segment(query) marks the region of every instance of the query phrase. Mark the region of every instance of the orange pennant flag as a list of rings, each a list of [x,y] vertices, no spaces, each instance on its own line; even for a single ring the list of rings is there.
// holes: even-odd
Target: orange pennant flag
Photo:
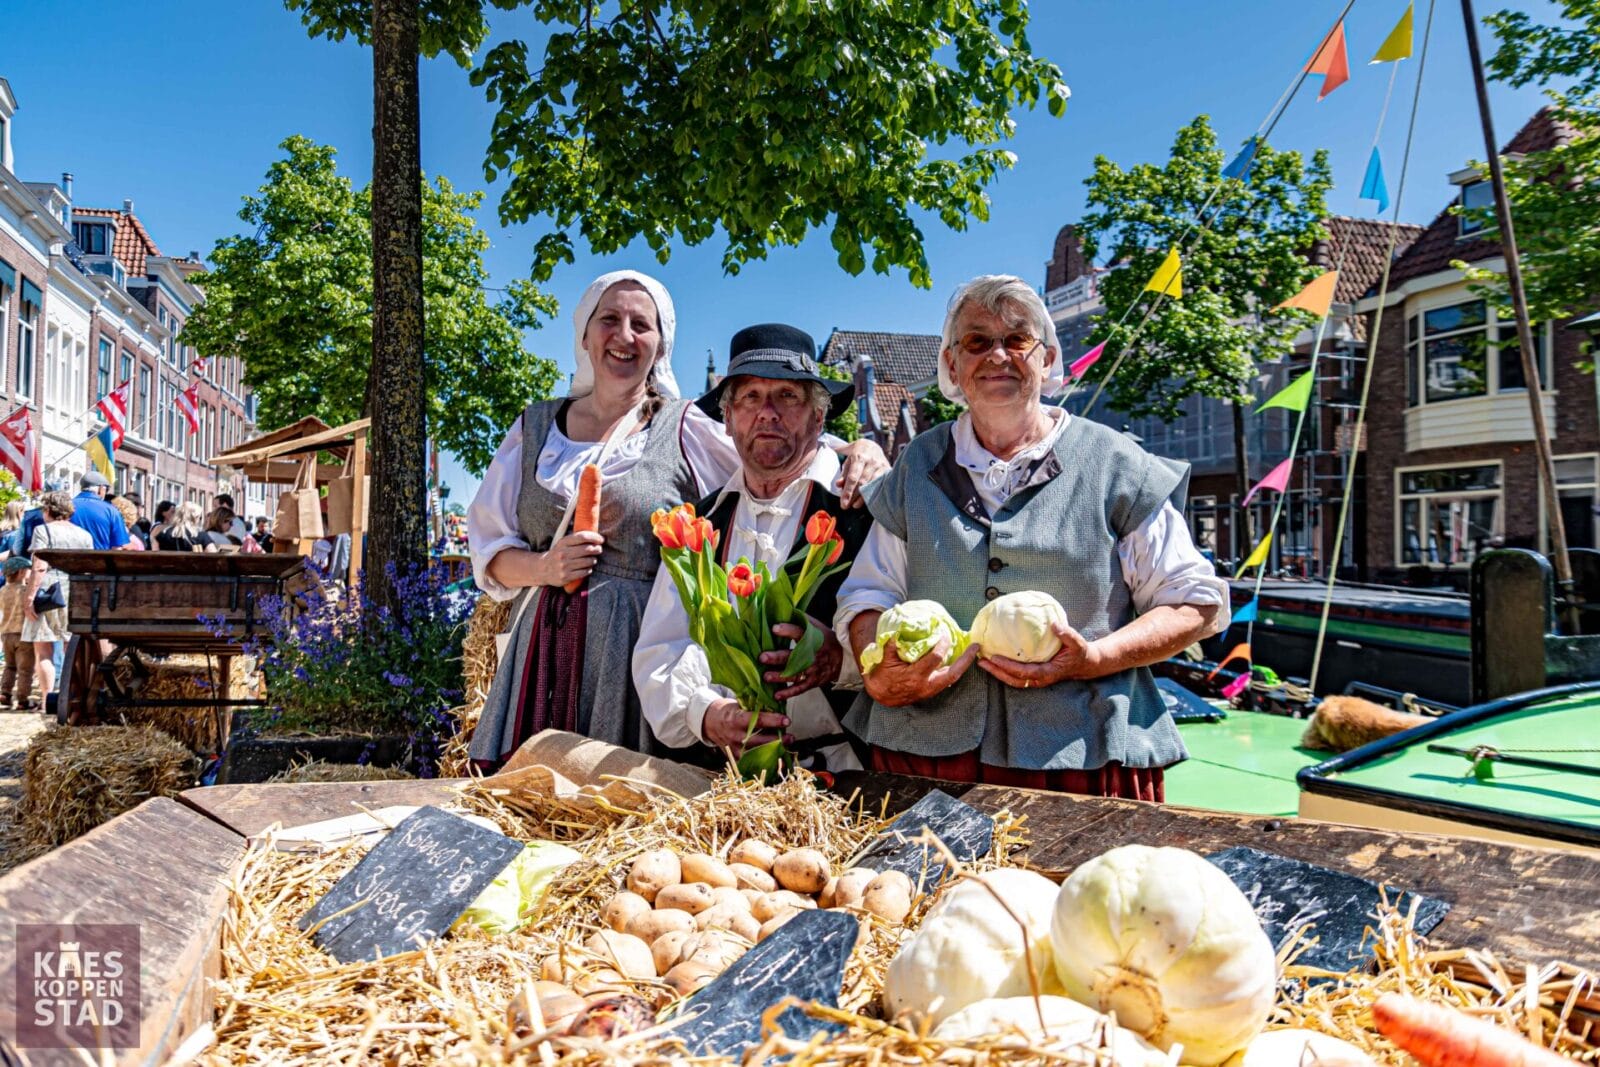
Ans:
[[[1349,68],[1344,28],[1342,19],[1318,48],[1305,69],[1307,73],[1324,76],[1323,86],[1318,96],[1319,102],[1349,79]]]
[[[1330,309],[1339,275],[1337,270],[1325,272],[1305,286],[1300,292],[1276,306],[1275,311],[1290,308],[1305,310],[1321,317],[1326,316]]]
[[[1228,663],[1236,659],[1242,659],[1249,663],[1253,662],[1250,642],[1241,642],[1230,651],[1216,666],[1208,676],[1208,681],[1212,678]]]

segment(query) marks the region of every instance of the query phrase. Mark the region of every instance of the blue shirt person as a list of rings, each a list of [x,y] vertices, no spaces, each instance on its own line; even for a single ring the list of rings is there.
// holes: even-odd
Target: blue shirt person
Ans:
[[[97,471],[91,470],[80,478],[80,492],[73,500],[75,509],[70,521],[90,534],[95,550],[120,549],[130,541],[124,518],[118,510],[103,500],[104,496],[110,485],[107,479]]]

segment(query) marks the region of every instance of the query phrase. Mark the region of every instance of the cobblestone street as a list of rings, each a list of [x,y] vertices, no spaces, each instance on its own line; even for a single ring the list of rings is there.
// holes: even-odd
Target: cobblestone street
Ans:
[[[4,831],[11,821],[13,810],[21,795],[23,762],[29,741],[38,732],[45,728],[49,720],[39,712],[18,712],[0,711],[0,840],[5,837]],[[0,859],[0,869],[6,865]]]

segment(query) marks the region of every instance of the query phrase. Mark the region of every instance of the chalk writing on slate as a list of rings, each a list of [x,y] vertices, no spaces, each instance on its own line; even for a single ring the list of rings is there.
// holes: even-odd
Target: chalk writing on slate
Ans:
[[[989,816],[939,790],[933,790],[900,815],[860,853],[853,864],[879,871],[896,870],[908,876],[919,893],[937,886],[945,877],[946,865],[941,852],[915,842],[924,829],[930,830],[963,865],[988,854],[992,846],[994,825]]]
[[[1372,944],[1363,945],[1364,930],[1374,924],[1380,900],[1380,885],[1357,876],[1245,847],[1235,847],[1208,856],[1248,898],[1276,950],[1305,925],[1314,927],[1310,934],[1319,942],[1298,958],[1299,963],[1342,973],[1372,960]],[[1420,897],[1415,923],[1417,934],[1426,935],[1444,918],[1451,905],[1435,898]],[[1418,894],[1387,887],[1387,899],[1407,915]]]
[[[860,930],[857,917],[840,911],[814,909],[802,911],[754,947],[690,999],[683,1008],[685,1020],[673,1032],[684,1041],[689,1055],[739,1057],[743,1050],[762,1041],[761,1015],[785,997],[836,1007],[847,962]],[[788,1036],[808,1038],[815,1033],[842,1033],[842,1025],[809,1017],[798,1007],[790,1007],[777,1016],[778,1024]]]
[[[524,848],[522,843],[429,805],[404,819],[299,920],[299,928],[307,931],[328,916],[336,916],[314,930],[313,940],[342,963],[379,958],[411,950],[443,933]]]

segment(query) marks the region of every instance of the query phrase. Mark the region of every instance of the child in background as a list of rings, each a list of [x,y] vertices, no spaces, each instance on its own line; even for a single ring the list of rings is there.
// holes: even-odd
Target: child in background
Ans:
[[[33,709],[37,707],[31,699],[34,682],[35,651],[32,644],[22,640],[21,634],[25,617],[24,601],[31,562],[27,557],[13,556],[0,565],[4,580],[0,588],[0,639],[3,643],[5,666],[0,678],[0,708]]]

